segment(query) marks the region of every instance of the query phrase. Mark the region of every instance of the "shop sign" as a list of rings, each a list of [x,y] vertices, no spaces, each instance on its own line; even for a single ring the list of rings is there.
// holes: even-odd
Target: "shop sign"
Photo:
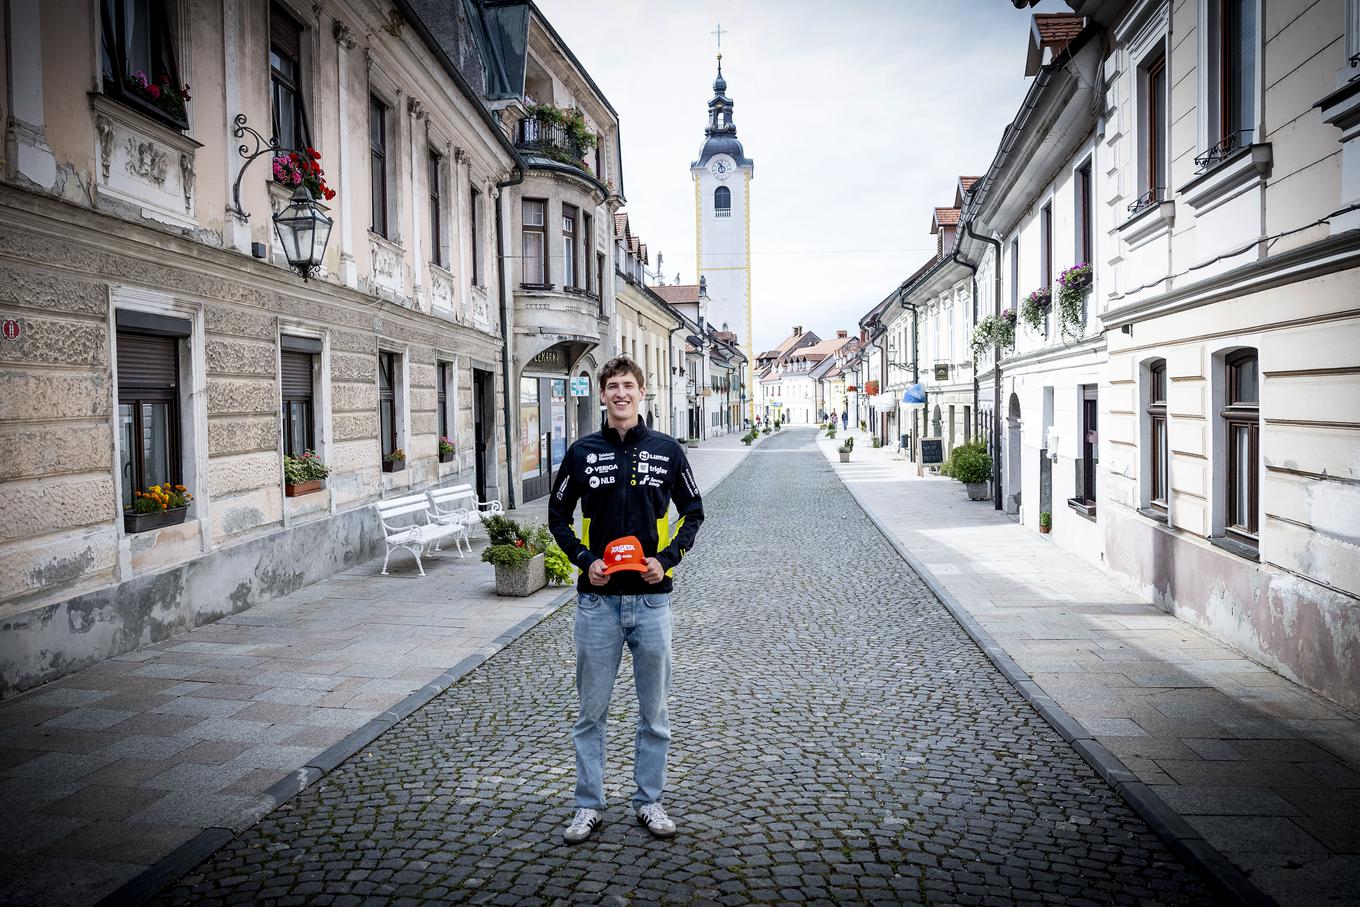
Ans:
[[[0,330],[5,340],[13,342],[18,340],[21,335],[21,323],[16,319],[5,319]]]
[[[590,396],[590,379],[586,376],[575,376],[570,379],[570,393],[572,397],[586,397]]]

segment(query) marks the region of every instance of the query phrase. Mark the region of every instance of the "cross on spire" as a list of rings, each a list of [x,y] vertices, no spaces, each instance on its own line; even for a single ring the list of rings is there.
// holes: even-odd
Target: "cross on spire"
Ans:
[[[721,59],[721,39],[723,31],[719,22],[716,30],[710,33],[717,36],[717,48],[719,59]]]

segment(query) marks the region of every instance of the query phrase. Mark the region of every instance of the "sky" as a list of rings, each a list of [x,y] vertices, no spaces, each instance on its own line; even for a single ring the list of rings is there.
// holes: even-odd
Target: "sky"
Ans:
[[[958,176],[984,174],[1028,87],[1024,67],[1031,11],[1016,11],[1010,0],[683,0],[536,0],[620,116],[624,189],[631,228],[649,247],[653,268],[662,253],[666,283],[695,283],[694,191],[689,168],[700,152],[716,68],[716,28],[722,24],[723,71],[740,141],[755,165],[751,194],[751,274],[755,351],[772,348],[798,324],[826,339],[842,328],[857,334],[859,319],[934,254],[929,228],[934,206],[952,206]],[[1069,11],[1064,3],[1045,0],[1036,11]]]

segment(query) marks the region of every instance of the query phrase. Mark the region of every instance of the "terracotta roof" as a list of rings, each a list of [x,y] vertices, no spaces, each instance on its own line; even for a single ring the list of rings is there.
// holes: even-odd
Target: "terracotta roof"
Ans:
[[[699,302],[699,285],[689,285],[654,286],[650,288],[665,301],[670,304],[695,303]]]
[[[849,337],[824,340],[804,349],[799,349],[790,355],[815,357],[819,360],[836,352],[851,341]]]
[[[967,192],[982,177],[972,176],[961,176],[959,179],[960,184],[963,191]]]
[[[640,247],[640,239],[636,236],[630,236],[628,247],[630,251],[637,255]]]
[[[956,208],[942,207],[936,207],[933,214],[930,232],[933,234],[938,233],[942,227],[949,226],[954,226],[959,223],[960,209]]]
[[[1033,13],[1025,70],[1026,77],[1036,75],[1045,64],[1044,51],[1049,51],[1048,59],[1051,60],[1063,52],[1067,45],[1080,34],[1084,26],[1084,17],[1070,13]]]
[[[628,215],[623,212],[616,212],[614,215],[614,234],[616,238],[620,238],[624,236],[628,228]]]
[[[1047,46],[1053,46],[1056,54],[1081,32],[1084,22],[1083,17],[1072,13],[1057,12],[1055,13],[1037,13],[1033,15],[1034,27],[1038,32],[1042,43]]]

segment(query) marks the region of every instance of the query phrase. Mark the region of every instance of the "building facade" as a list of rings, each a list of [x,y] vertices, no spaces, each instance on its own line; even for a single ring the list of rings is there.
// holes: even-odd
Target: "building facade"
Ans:
[[[1220,3],[1150,3],[1124,7],[1107,22],[1114,40],[1104,69],[1105,105],[1112,114],[1105,136],[1115,178],[1100,196],[1112,230],[1104,253],[1103,320],[1109,344],[1107,425],[1099,441],[1110,475],[1106,557],[1112,570],[1157,603],[1289,677],[1353,708],[1360,704],[1360,482],[1360,378],[1355,367],[1360,342],[1360,90],[1360,3],[1243,3],[1245,15],[1225,16]],[[1169,83],[1161,69],[1186,75]]]
[[[7,518],[0,561],[0,693],[8,693],[298,588],[366,558],[378,538],[366,505],[382,496],[466,481],[488,498],[506,495],[503,328],[497,305],[492,198],[516,165],[516,151],[485,108],[483,63],[473,48],[472,28],[462,10],[439,13],[448,44],[433,40],[412,6],[279,2],[140,5],[160,39],[142,47],[115,4],[10,4],[0,249],[6,288],[0,306],[18,336],[2,345]],[[323,213],[334,223],[319,268],[306,283],[288,266],[270,215],[289,204],[292,176],[324,166]],[[178,523],[138,532],[123,516],[151,487],[180,485],[194,496]],[[331,469],[323,490],[296,497],[285,494],[284,459],[310,450]],[[455,452],[440,456],[441,436]]]

